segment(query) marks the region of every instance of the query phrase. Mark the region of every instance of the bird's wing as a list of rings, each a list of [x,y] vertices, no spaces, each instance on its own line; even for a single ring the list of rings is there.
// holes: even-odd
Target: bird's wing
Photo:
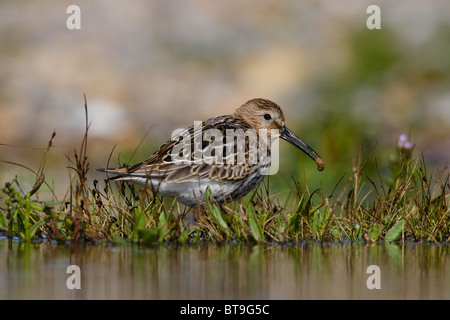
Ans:
[[[239,180],[248,175],[256,162],[254,156],[249,147],[249,138],[245,141],[245,127],[239,122],[228,116],[217,117],[201,123],[201,127],[192,126],[180,132],[174,137],[163,145],[149,158],[143,162],[130,167],[125,167],[103,170],[119,176],[111,178],[125,179],[125,177],[163,180],[167,182],[180,182],[201,179]],[[227,138],[227,129],[232,129],[228,133],[234,132],[235,136],[233,139]],[[237,142],[240,138],[244,139],[243,145]]]

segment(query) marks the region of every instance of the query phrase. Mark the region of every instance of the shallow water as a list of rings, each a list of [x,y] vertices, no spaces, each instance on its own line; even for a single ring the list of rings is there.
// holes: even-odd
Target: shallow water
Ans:
[[[432,245],[409,243],[405,245],[327,244],[257,246],[243,245],[204,245],[141,247],[136,245],[63,245],[52,243],[41,243],[26,245],[18,241],[0,239],[0,299],[450,299],[450,265],[448,244]],[[370,284],[380,283],[380,289],[369,289],[366,282],[370,276]],[[74,273],[66,273],[69,265],[77,265],[80,269]],[[371,265],[379,266],[379,272],[367,273],[367,268]],[[80,283],[81,289],[68,289],[68,277],[70,286]]]

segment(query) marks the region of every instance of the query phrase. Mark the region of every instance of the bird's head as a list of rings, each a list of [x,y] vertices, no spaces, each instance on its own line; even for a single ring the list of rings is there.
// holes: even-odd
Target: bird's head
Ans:
[[[248,127],[257,131],[258,132],[262,129],[266,129],[269,135],[272,132],[278,132],[277,136],[287,141],[304,152],[316,162],[318,170],[321,171],[324,169],[324,163],[316,151],[312,149],[309,145],[299,138],[290,130],[286,127],[284,114],[279,106],[275,103],[266,99],[257,98],[248,101],[237,109],[233,114],[233,117],[240,121]]]

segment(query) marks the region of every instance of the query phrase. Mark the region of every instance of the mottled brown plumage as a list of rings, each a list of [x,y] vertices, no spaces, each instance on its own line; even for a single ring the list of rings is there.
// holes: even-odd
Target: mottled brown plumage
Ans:
[[[154,192],[158,192],[162,195],[174,197],[181,202],[187,205],[204,204],[204,196],[206,189],[210,188],[211,194],[218,202],[231,201],[246,194],[255,187],[263,180],[265,171],[271,164],[271,141],[279,136],[305,152],[317,163],[319,170],[323,170],[323,162],[316,152],[291,132],[285,125],[285,119],[281,108],[272,101],[258,98],[250,100],[237,109],[233,114],[209,119],[198,124],[181,131],[165,143],[149,158],[143,162],[130,167],[125,167],[110,169],[100,169],[100,171],[116,174],[111,180],[130,180],[150,187]],[[260,148],[268,151],[264,154],[259,152]]]

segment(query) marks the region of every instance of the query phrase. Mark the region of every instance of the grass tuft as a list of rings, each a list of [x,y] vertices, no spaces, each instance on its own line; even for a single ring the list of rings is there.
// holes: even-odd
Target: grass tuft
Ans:
[[[311,192],[302,189],[300,183],[293,178],[287,199],[282,205],[279,197],[270,193],[267,184],[263,183],[248,200],[242,199],[233,203],[222,205],[216,203],[208,192],[206,196],[206,203],[203,207],[190,209],[182,207],[173,199],[162,199],[146,190],[126,182],[89,181],[89,162],[87,150],[89,128],[87,114],[87,104],[85,101],[86,121],[85,133],[79,150],[75,150],[73,157],[67,156],[70,184],[63,199],[57,199],[50,185],[46,183],[44,172],[47,157],[52,148],[53,134],[37,171],[27,168],[36,175],[36,183],[29,192],[24,192],[17,178],[4,184],[0,191],[0,233],[8,237],[17,237],[27,242],[40,239],[49,239],[61,241],[101,241],[151,243],[243,242],[272,243],[300,242],[305,240],[341,242],[346,241],[360,241],[371,243],[382,241],[403,241],[408,240],[438,242],[448,241],[450,233],[449,198],[449,172],[439,171],[433,175],[429,173],[423,158],[413,159],[413,150],[397,146],[393,157],[383,161],[381,167],[373,153],[364,158],[360,155],[352,164],[351,173],[345,183],[346,174],[340,178],[330,195],[326,196],[321,188]],[[47,202],[38,199],[39,190],[44,185],[52,191],[53,199]],[[364,169],[369,164],[389,170],[378,169],[376,176],[367,176]]]

